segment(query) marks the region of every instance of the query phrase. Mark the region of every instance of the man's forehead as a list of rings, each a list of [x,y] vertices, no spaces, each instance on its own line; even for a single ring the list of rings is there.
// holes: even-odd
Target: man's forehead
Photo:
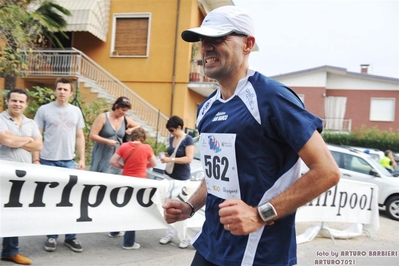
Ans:
[[[21,101],[21,100],[25,101],[27,100],[27,96],[25,94],[14,92],[13,91],[10,95],[10,100],[17,100]]]
[[[61,82],[57,83],[57,85],[56,89],[62,89],[60,88],[65,89],[71,89],[71,84],[67,83],[59,83]]]

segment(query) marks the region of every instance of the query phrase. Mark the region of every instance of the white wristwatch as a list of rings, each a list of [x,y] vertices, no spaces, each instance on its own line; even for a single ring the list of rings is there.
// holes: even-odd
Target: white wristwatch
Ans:
[[[276,216],[277,216],[277,213],[275,209],[271,203],[268,202],[264,204],[258,206],[258,212],[260,217],[264,222],[268,222],[273,221]]]

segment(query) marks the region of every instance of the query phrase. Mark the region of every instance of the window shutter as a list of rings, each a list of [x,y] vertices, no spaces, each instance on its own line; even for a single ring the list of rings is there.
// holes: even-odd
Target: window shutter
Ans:
[[[121,56],[147,56],[147,47],[149,20],[148,18],[117,18],[116,23],[115,48]]]

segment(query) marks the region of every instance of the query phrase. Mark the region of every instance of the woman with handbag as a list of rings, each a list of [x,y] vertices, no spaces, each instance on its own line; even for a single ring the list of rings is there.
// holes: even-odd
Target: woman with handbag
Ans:
[[[123,169],[122,175],[135,177],[138,178],[146,178],[146,169],[150,168],[155,166],[157,162],[151,146],[143,142],[146,140],[146,134],[144,130],[140,127],[133,130],[131,134],[131,141],[122,144],[111,158],[109,163],[113,166],[119,169]],[[139,249],[140,245],[135,242],[135,231],[126,231],[124,235],[123,246],[124,249]],[[116,234],[120,232],[113,232],[110,234]],[[122,159],[123,164],[119,163]]]
[[[133,129],[141,126],[126,115],[127,111],[131,109],[131,105],[130,100],[126,97],[122,96],[117,99],[112,106],[112,110],[108,112],[104,112],[97,116],[92,125],[89,136],[95,143],[92,152],[92,157],[90,171],[103,172],[103,173],[120,174],[122,170],[110,166],[109,161],[111,157],[122,142],[125,135],[130,135]]]
[[[177,116],[172,116],[167,122],[166,127],[172,135],[169,141],[169,145],[166,156],[161,159],[162,163],[167,163],[164,174],[165,178],[170,181],[169,189],[167,194],[167,198],[177,198],[180,200],[185,201],[188,199],[187,184],[191,176],[190,162],[192,162],[194,155],[194,145],[193,138],[189,135],[185,134],[183,130],[184,126],[183,120]],[[164,245],[172,241],[176,229],[179,240],[180,238],[179,248],[183,249],[189,247],[189,241],[186,232],[187,224],[186,226],[186,220],[174,224],[175,229],[169,227],[166,232],[166,236],[160,239],[159,243]]]

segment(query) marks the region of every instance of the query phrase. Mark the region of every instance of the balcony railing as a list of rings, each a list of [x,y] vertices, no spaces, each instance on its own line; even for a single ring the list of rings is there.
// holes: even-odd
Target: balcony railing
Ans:
[[[191,59],[191,68],[189,80],[191,82],[210,82],[215,83],[216,81],[216,80],[208,78],[208,77],[204,75],[202,66],[203,64],[202,59]]]
[[[351,127],[352,121],[351,119],[331,118],[326,118],[324,119],[323,120],[323,127],[325,131],[339,133],[350,133],[351,131]]]
[[[125,96],[130,99],[132,106],[132,111],[134,115],[147,125],[151,127],[153,131],[157,132],[157,136],[167,138],[170,134],[166,128],[166,124],[168,117],[155,108],[140,96],[87,56],[82,52],[73,48],[68,50],[36,50],[26,54],[28,64],[27,69],[22,72],[28,76],[72,76],[77,77],[79,83],[84,83],[106,96],[110,98],[115,99],[121,96]]]

